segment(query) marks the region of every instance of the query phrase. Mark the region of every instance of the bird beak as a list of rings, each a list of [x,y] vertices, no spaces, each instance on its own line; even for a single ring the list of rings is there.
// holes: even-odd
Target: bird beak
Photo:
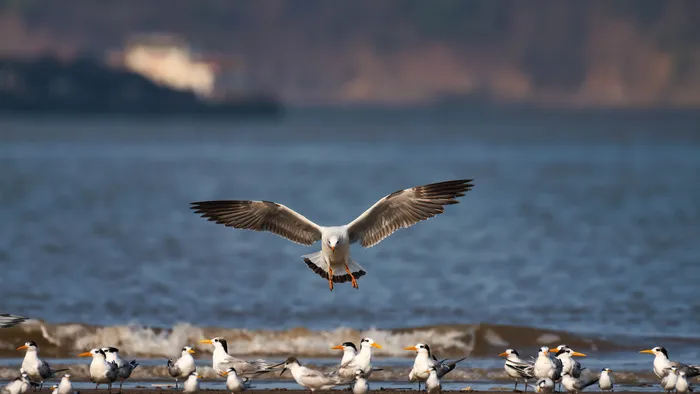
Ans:
[[[193,354],[196,352],[192,349],[190,349],[186,351],[189,352],[187,353]]]
[[[197,379],[204,379],[204,377],[200,375],[196,376],[199,378]]]
[[[335,247],[335,246],[330,246],[331,249],[334,253]]]
[[[17,351],[26,349],[29,347],[25,345],[23,345],[21,346],[16,349]]]
[[[638,353],[641,353],[654,354],[653,350],[649,349],[645,349],[647,350],[642,350]]]
[[[609,368],[607,372],[612,372],[611,368],[610,370]]]
[[[281,371],[280,376],[282,376],[287,369],[285,366]]]
[[[376,343],[374,343],[370,346],[380,349],[382,348],[382,347]]]
[[[78,355],[78,357],[85,357],[92,356],[92,353],[88,351],[89,352],[84,352]]]
[[[406,347],[402,350],[408,350],[417,351],[417,348],[414,346],[409,346],[411,347]]]
[[[555,352],[554,353],[558,352],[559,349],[555,348],[550,349],[547,351],[551,352]]]
[[[583,357],[587,357],[586,354],[581,353],[577,352],[573,351],[575,352],[572,352],[573,357],[574,356]]]
[[[205,340],[200,340],[199,343],[209,344],[213,344],[213,342],[209,339],[203,339]]]
[[[341,350],[345,349],[342,347],[344,346],[339,345],[331,347],[331,349]]]
[[[220,375],[221,376],[225,377],[226,376],[229,374],[228,371],[223,371],[225,372],[221,372]]]
[[[499,356],[502,357],[507,357],[508,355],[508,353],[506,352],[502,352],[504,353],[500,353]]]
[[[430,373],[430,370],[427,370],[424,372],[429,373]]]

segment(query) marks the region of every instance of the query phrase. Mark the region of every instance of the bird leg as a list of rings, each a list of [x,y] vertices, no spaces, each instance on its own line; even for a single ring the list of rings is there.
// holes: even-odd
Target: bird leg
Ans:
[[[346,272],[350,275],[352,282],[352,287],[358,289],[359,289],[358,285],[355,278],[349,268],[346,262],[345,266]]]
[[[528,382],[527,378],[525,381],[525,387],[524,392],[527,392]]]
[[[176,387],[174,388],[178,389],[178,382],[177,378],[175,379]]]
[[[517,392],[517,389],[518,381],[516,378],[515,382],[515,386],[513,392]]]
[[[328,275],[329,287],[330,291],[332,291],[334,286],[333,285],[333,271],[329,264],[328,271]]]
[[[120,383],[119,393],[123,392],[122,391],[122,388],[124,381],[125,380],[121,380]]]
[[[421,390],[421,382],[422,381],[418,380],[418,392],[422,391]]]

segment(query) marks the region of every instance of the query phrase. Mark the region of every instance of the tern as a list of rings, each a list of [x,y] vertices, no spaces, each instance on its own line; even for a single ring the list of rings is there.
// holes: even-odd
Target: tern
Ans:
[[[117,380],[118,374],[118,366],[113,362],[107,362],[106,355],[102,349],[97,348],[77,355],[80,357],[92,357],[89,369],[90,380],[96,384],[96,389],[98,389],[100,384],[107,384],[109,393],[111,393],[112,383]]]
[[[563,366],[561,360],[551,357],[549,347],[544,346],[539,349],[538,355],[533,366],[533,372],[536,378],[540,379],[545,378],[549,378],[557,382],[561,377],[562,370]]]
[[[183,393],[194,394],[199,392],[200,388],[199,384],[199,380],[204,378],[195,371],[190,374],[183,384]]]
[[[580,378],[582,369],[580,362],[574,359],[573,356],[582,357],[587,357],[586,354],[580,353],[575,351],[566,345],[559,345],[558,347],[550,350],[550,352],[555,352],[557,358],[561,360],[562,366],[562,373],[568,373],[575,378]]]
[[[58,394],[58,385],[55,384],[51,386],[52,394]]]
[[[666,349],[662,347],[656,347],[646,350],[641,350],[640,353],[646,353],[656,355],[653,364],[653,370],[657,377],[662,378],[667,375],[671,367],[674,366],[680,371],[685,372],[687,377],[690,378],[700,375],[700,365],[688,365],[675,361],[671,361],[668,357],[668,353]]]
[[[365,337],[360,340],[360,351],[349,361],[341,365],[339,369],[335,373],[350,383],[355,378],[357,370],[362,370],[367,379],[371,374],[373,369],[371,364],[372,354],[372,348],[376,348],[381,349],[381,346],[376,343],[370,338]]]
[[[195,361],[192,355],[196,352],[189,346],[182,347],[181,357],[174,361],[170,359],[167,359],[167,367],[169,375],[175,379],[176,389],[178,388],[178,379],[187,379],[192,373],[196,371],[196,366]]]
[[[295,357],[289,357],[283,364],[284,366],[280,374],[280,377],[288,369],[297,383],[301,386],[308,389],[312,392],[319,390],[328,390],[336,386],[349,384],[353,379],[344,379],[336,373],[325,374],[319,371],[311,369],[301,365]]]
[[[595,377],[585,381],[579,378],[575,378],[569,372],[563,372],[562,375],[562,384],[565,389],[569,392],[576,393],[581,391],[587,387],[597,383],[599,381],[599,377]]]
[[[221,375],[227,377],[226,386],[229,391],[235,393],[240,393],[250,387],[250,382],[248,378],[242,378],[238,376],[237,372],[234,367],[230,367]]]
[[[352,387],[353,394],[367,394],[369,391],[369,385],[365,376],[362,370],[357,370],[354,383]]]
[[[59,382],[57,394],[74,394],[71,381],[71,375],[69,374],[65,374],[62,378],[60,384]]]
[[[40,389],[43,385],[43,381],[55,377],[56,373],[66,371],[69,369],[52,369],[47,362],[39,358],[38,353],[38,347],[34,341],[29,341],[15,350],[25,350],[25,355],[21,367],[23,371],[27,373],[30,381],[39,383]]]
[[[682,371],[681,370],[678,374],[678,375],[675,388],[677,393],[686,393],[693,392],[693,388],[689,381],[688,381],[686,372]]]
[[[0,393],[5,394],[24,394],[28,391],[31,384],[28,374],[26,372],[22,371],[20,376],[11,381],[5,386],[0,390]]]
[[[430,366],[436,368],[437,377],[441,378],[445,375],[453,370],[459,362],[464,360],[466,358],[462,358],[452,362],[446,362],[449,360],[447,359],[440,361],[433,355],[431,353],[429,346],[426,344],[419,343],[414,346],[405,347],[404,350],[416,351],[416,355],[413,367],[409,374],[409,382],[418,382],[418,391],[420,391],[421,382],[426,382],[430,375],[429,370]]]
[[[357,353],[357,349],[353,342],[345,342],[340,345],[334,346],[330,349],[343,350],[343,355],[340,364],[341,366],[345,364],[354,358]]]
[[[525,384],[525,391],[527,391],[528,381],[529,380],[534,378],[534,366],[532,363],[528,363],[520,359],[518,352],[514,349],[506,349],[506,351],[498,355],[501,357],[505,357],[504,369],[509,376],[515,379],[515,386],[513,391],[517,391],[517,387],[519,380],[523,380]]]
[[[538,393],[544,393],[542,394],[552,393],[554,390],[555,383],[549,378],[541,378],[536,382],[535,387],[535,391]]]
[[[0,328],[8,328],[19,324],[25,322],[29,318],[21,316],[12,314],[2,313],[0,316]]]
[[[212,339],[201,340],[198,342],[214,345],[214,351],[212,357],[212,366],[215,372],[220,375],[227,371],[229,367],[234,367],[239,376],[255,375],[272,371],[272,365],[262,360],[256,360],[251,362],[236,358],[228,354],[227,341],[221,337],[216,337]]]
[[[139,364],[134,359],[128,363],[119,356],[119,349],[112,347],[107,347],[102,349],[106,356],[106,360],[109,362],[113,362],[117,365],[118,369],[118,378],[120,381],[119,391],[121,392],[122,387],[125,380],[129,378],[132,372]]]
[[[601,372],[600,377],[598,382],[598,386],[601,391],[614,391],[614,384],[613,379],[611,375],[612,370],[608,368],[603,368]]]
[[[674,365],[669,368],[667,375],[663,377],[660,383],[661,387],[668,393],[672,392],[676,388],[677,376],[678,378],[677,372],[678,368]]]
[[[307,266],[320,276],[328,280],[329,287],[332,292],[335,283],[351,282],[354,288],[358,288],[357,279],[366,274],[366,269],[350,258],[350,245],[357,242],[367,248],[374,246],[399,229],[409,227],[444,212],[444,206],[458,203],[457,198],[462,196],[473,187],[470,180],[453,180],[400,190],[386,196],[380,200],[349,224],[340,226],[320,226],[284,205],[268,201],[234,200],[205,201],[191,203],[193,210],[204,218],[229,227],[259,231],[268,231],[294,242],[309,246],[321,240],[321,251],[301,256]]]
[[[437,370],[435,366],[430,366],[426,373],[430,374],[426,382],[426,389],[427,393],[432,394],[437,394],[441,393],[441,387],[440,378],[438,377]]]

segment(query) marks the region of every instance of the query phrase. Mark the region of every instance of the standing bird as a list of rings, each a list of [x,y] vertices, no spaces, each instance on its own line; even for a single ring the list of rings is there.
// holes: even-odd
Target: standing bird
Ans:
[[[120,381],[119,391],[121,392],[124,381],[129,378],[132,372],[139,364],[134,359],[128,363],[119,356],[119,350],[114,347],[101,348],[106,356],[106,360],[109,362],[113,362],[117,365],[118,371],[118,378]]]
[[[535,385],[535,390],[537,393],[541,393],[545,394],[554,392],[555,383],[549,378],[542,378],[537,381]]]
[[[295,381],[301,386],[308,389],[312,392],[319,390],[328,390],[336,386],[349,384],[353,379],[344,379],[335,373],[325,374],[319,371],[311,369],[301,365],[297,359],[293,357],[289,357],[283,364],[284,366],[280,374],[280,377],[286,370],[290,371]]]
[[[426,372],[430,375],[426,381],[426,389],[427,393],[432,394],[441,394],[441,386],[440,379],[437,374],[437,370],[436,370],[435,366],[430,366]]]
[[[603,368],[601,372],[600,377],[598,383],[599,389],[602,391],[614,391],[614,384],[613,379],[611,375],[612,370],[608,368]]]
[[[696,365],[688,365],[675,361],[671,361],[668,357],[668,353],[666,349],[662,347],[656,347],[646,350],[641,350],[640,353],[646,353],[656,355],[653,364],[653,370],[657,377],[661,378],[665,377],[672,366],[676,366],[677,370],[685,372],[687,377],[690,378],[700,375],[700,366]]]
[[[196,352],[189,346],[182,347],[181,357],[174,361],[170,359],[167,359],[167,367],[169,375],[175,379],[176,389],[178,388],[178,379],[187,379],[196,369],[195,361],[192,355]]]
[[[66,374],[62,377],[61,381],[58,386],[58,390],[57,394],[74,394],[72,387],[71,379],[71,375],[70,374]]]
[[[369,391],[369,385],[366,379],[362,370],[357,370],[354,383],[352,387],[353,394],[367,394]]]
[[[39,358],[38,353],[38,347],[34,341],[29,341],[15,350],[25,350],[25,355],[22,364],[21,369],[26,372],[31,382],[39,383],[39,390],[43,385],[44,380],[55,377],[56,373],[69,370],[67,369],[60,369],[56,370],[51,368],[47,362]]]
[[[322,240],[321,251],[302,256],[307,266],[320,276],[326,279],[332,292],[334,283],[351,282],[354,288],[358,288],[357,279],[366,274],[366,269],[350,258],[350,244],[358,242],[365,248],[374,246],[400,228],[406,228],[444,212],[444,206],[458,203],[457,197],[461,197],[473,187],[470,180],[453,180],[405,189],[394,192],[381,199],[348,225],[326,227],[318,225],[284,205],[267,201],[236,200],[195,202],[191,204],[196,213],[209,220],[233,228],[272,232],[293,242],[309,246]]]
[[[689,381],[688,381],[686,372],[682,371],[678,372],[678,377],[677,379],[675,388],[677,393],[682,393],[680,394],[693,392],[693,388]]]
[[[574,359],[573,356],[582,357],[587,357],[586,354],[580,353],[575,351],[566,345],[560,345],[554,349],[550,349],[550,352],[556,352],[556,357],[561,361],[562,365],[562,373],[566,373],[570,374],[573,378],[580,378],[582,369],[580,362]]]
[[[31,384],[27,373],[21,370],[21,376],[16,378],[8,383],[7,385],[0,389],[0,393],[5,394],[24,394],[28,391]]]
[[[55,384],[51,386],[52,394],[58,394],[58,385]]]
[[[2,313],[0,316],[0,328],[8,328],[19,324],[25,322],[28,318],[21,316],[12,314]]]
[[[539,349],[538,355],[533,366],[533,374],[537,379],[548,378],[555,382],[560,380],[563,366],[560,359],[550,357],[549,348],[544,346]]]
[[[527,391],[528,381],[529,380],[534,378],[534,366],[532,363],[528,363],[520,359],[518,352],[514,349],[506,349],[506,351],[498,355],[501,357],[505,357],[504,369],[509,376],[515,379],[515,386],[513,391],[517,391],[517,384],[521,379],[525,382],[525,387],[524,391]]]
[[[98,389],[100,384],[107,384],[109,393],[111,393],[112,383],[118,379],[118,368],[115,362],[108,362],[106,359],[106,355],[102,349],[97,348],[77,355],[80,357],[92,357],[89,369],[90,381],[96,384],[96,389]]]
[[[567,372],[562,374],[562,385],[568,392],[575,393],[579,392],[588,387],[598,382],[600,377],[596,377],[585,381],[579,378],[576,378]]]
[[[437,377],[441,378],[454,369],[459,362],[465,359],[464,357],[453,362],[447,362],[447,359],[440,361],[432,354],[428,345],[420,343],[414,346],[406,347],[403,350],[416,351],[416,355],[413,367],[409,374],[409,382],[418,382],[418,391],[420,391],[421,382],[427,381],[430,375],[428,371],[430,367],[434,367],[436,369]]]
[[[227,341],[221,337],[216,337],[210,340],[208,339],[198,341],[202,343],[210,344],[214,346],[214,351],[212,357],[212,366],[215,372],[219,375],[223,375],[230,367],[234,367],[239,376],[255,375],[272,371],[272,365],[263,360],[257,360],[250,362],[234,357],[228,354]]]
[[[343,350],[343,355],[340,364],[341,366],[345,364],[354,358],[357,352],[356,346],[351,342],[345,342],[340,345],[334,346],[330,349]]]
[[[678,378],[677,372],[678,368],[674,365],[669,368],[667,375],[663,377],[660,383],[661,387],[668,393],[672,392],[676,388],[677,376]]]
[[[191,394],[195,394],[199,392],[200,389],[199,380],[204,378],[195,371],[191,373],[185,381],[183,385],[183,393]]]
[[[355,378],[357,369],[362,370],[367,379],[372,373],[372,367],[371,363],[372,355],[372,348],[377,348],[381,349],[381,346],[376,343],[370,338],[365,337],[360,340],[360,351],[351,360],[340,366],[340,368],[335,372],[342,378],[350,382]]]
[[[235,368],[231,367],[221,375],[227,377],[226,386],[229,391],[233,393],[239,393],[245,390],[250,387],[250,382],[248,378],[240,378],[236,372]]]

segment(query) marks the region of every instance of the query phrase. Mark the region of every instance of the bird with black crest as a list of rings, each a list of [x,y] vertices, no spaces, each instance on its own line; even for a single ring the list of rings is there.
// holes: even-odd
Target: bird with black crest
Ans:
[[[425,382],[430,376],[429,368],[434,366],[437,378],[441,378],[454,369],[459,362],[463,361],[466,357],[453,361],[449,362],[449,359],[438,360],[431,352],[430,348],[427,344],[419,343],[414,346],[405,347],[404,350],[416,351],[416,355],[413,367],[409,374],[409,382],[418,382],[418,390],[420,391],[421,382]]]
[[[139,365],[136,360],[132,360],[129,362],[127,362],[119,356],[119,349],[114,347],[107,347],[102,349],[106,356],[106,360],[109,362],[113,362],[117,365],[118,371],[118,380],[120,380],[120,384],[119,388],[120,392],[121,392],[124,381],[129,378],[134,369]]]
[[[212,359],[212,367],[217,374],[221,376],[225,372],[231,367],[235,368],[239,376],[253,376],[264,373],[270,372],[274,370],[273,365],[268,363],[264,360],[259,359],[251,362],[234,357],[229,354],[227,342],[223,337],[216,337],[212,339],[199,340],[200,343],[211,344],[214,348]]]
[[[69,369],[54,369],[44,360],[40,358],[38,354],[39,350],[37,344],[33,341],[29,341],[16,349],[19,350],[25,350],[25,354],[21,368],[28,376],[31,382],[39,383],[39,389],[43,388],[43,382],[48,379],[55,377],[56,373],[66,371]]]
[[[167,368],[169,375],[175,379],[176,389],[178,388],[178,379],[187,379],[192,373],[196,371],[196,365],[195,360],[192,355],[196,352],[189,346],[184,346],[181,351],[181,357],[174,361],[171,359],[167,358]]]

